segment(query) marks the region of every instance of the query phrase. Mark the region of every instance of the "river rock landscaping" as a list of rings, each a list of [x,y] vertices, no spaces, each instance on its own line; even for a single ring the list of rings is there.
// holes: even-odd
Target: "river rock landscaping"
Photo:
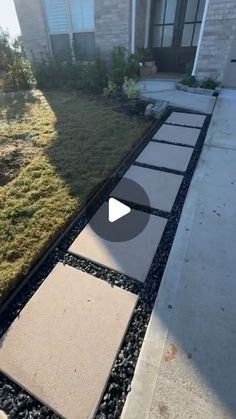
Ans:
[[[131,383],[136,363],[151,313],[168,257],[189,185],[204,141],[210,118],[203,114],[201,127],[197,126],[188,123],[188,114],[191,121],[194,114],[182,113],[176,110],[169,109],[161,120],[157,123],[143,140],[123,162],[114,176],[107,182],[96,196],[86,207],[74,224],[56,247],[52,247],[52,251],[34,274],[30,276],[24,287],[9,304],[2,315],[1,336],[5,333],[12,323],[21,312],[23,318],[24,310],[29,306],[32,296],[37,296],[37,291],[53,269],[59,262],[89,274],[97,278],[101,281],[105,281],[139,297],[118,355],[114,360],[110,376],[102,398],[95,413],[88,416],[103,419],[114,419],[120,416],[127,394],[131,388]],[[159,156],[157,167],[152,155],[151,166],[149,162],[150,156],[146,148],[154,142],[158,144],[170,144],[177,149],[181,147],[191,148],[189,164],[180,171],[183,178],[174,202],[168,212],[159,211],[158,208],[141,208],[137,206],[137,210],[146,211],[154,216],[162,216],[166,221],[166,227],[158,246],[147,276],[145,282],[142,283],[113,270],[110,266],[102,266],[95,260],[89,260],[89,253],[85,260],[78,251],[78,255],[71,254],[68,250],[87,224],[110,194],[114,188],[130,167],[140,167],[152,170],[156,173],[166,172],[175,173],[175,169],[165,168],[165,163],[161,164]],[[0,378],[0,407],[6,411],[11,418],[56,418],[56,415],[12,382],[3,375]],[[175,139],[168,127],[176,127],[181,125],[182,130],[187,126],[188,135],[182,135],[181,141]],[[184,154],[179,153],[179,159]],[[1,345],[4,347],[4,337]],[[11,374],[14,380],[14,370]],[[164,136],[159,136],[162,131]]]

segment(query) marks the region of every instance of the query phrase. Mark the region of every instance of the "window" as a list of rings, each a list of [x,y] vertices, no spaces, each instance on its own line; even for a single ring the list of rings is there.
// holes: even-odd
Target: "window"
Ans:
[[[48,24],[49,33],[52,34],[57,34],[68,33],[69,31],[68,11],[67,0],[45,0],[45,8]]]
[[[177,1],[178,0],[154,0],[153,6],[154,6],[153,13],[153,17],[152,40],[152,47],[171,47],[172,45],[174,26]]]
[[[197,46],[200,30],[205,3],[205,0],[188,0],[187,5],[185,16],[183,31],[181,46],[186,47]]]
[[[71,17],[72,23],[73,32],[75,33],[84,32],[94,32],[95,28],[94,17],[94,0],[70,0]]]
[[[95,37],[94,30],[95,32],[94,11],[94,0],[44,0],[45,8],[48,24],[48,28],[50,36],[53,54],[58,56],[67,57],[71,55],[72,39],[80,52],[84,58],[91,58],[95,52]]]

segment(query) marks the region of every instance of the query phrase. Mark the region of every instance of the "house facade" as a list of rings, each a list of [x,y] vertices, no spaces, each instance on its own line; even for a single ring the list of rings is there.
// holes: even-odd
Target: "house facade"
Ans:
[[[73,48],[78,48],[83,55],[88,58],[92,57],[98,48],[104,57],[108,59],[113,46],[124,46],[129,52],[134,52],[139,48],[150,48],[160,72],[183,73],[193,66],[193,73],[198,78],[212,77],[229,86],[236,86],[236,0],[69,0],[14,0],[27,56],[31,60],[38,59],[50,55],[58,55],[69,56]]]

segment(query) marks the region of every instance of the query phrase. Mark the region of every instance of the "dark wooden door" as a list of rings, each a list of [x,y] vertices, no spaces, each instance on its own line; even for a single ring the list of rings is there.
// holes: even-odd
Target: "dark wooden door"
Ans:
[[[182,73],[186,72],[193,63],[195,55],[205,4],[205,0],[152,0],[152,4],[149,43],[158,67],[158,71]]]

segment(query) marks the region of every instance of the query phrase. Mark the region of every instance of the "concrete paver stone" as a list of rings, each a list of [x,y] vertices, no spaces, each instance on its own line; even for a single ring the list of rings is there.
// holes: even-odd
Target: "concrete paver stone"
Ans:
[[[126,172],[124,177],[138,183],[146,192],[149,198],[151,207],[160,210],[170,212],[171,210],[183,179],[183,176],[164,172],[152,169],[135,166],[131,166],[129,170]],[[122,187],[122,179],[110,194],[117,199],[122,199],[142,205],[145,205],[145,202],[142,202],[142,196],[137,196],[136,192],[129,191],[129,196],[125,196],[125,188]]]
[[[186,171],[193,152],[190,148],[173,145],[153,142],[150,142],[136,160],[136,162],[147,164],[154,166],[170,169],[182,171]]]
[[[79,270],[59,263],[49,275],[24,308],[3,337],[0,343],[0,368],[3,372],[45,404],[66,419],[88,419],[93,417],[107,382],[111,369],[125,333],[134,308],[137,301],[137,296],[105,282]]]
[[[191,127],[195,127],[202,128],[203,125],[206,118],[206,116],[202,115],[195,114],[189,113],[176,112],[172,112],[168,119],[167,119],[166,123],[183,125]]]
[[[150,268],[152,261],[165,228],[167,220],[163,218],[151,215],[147,225],[143,231],[139,235],[132,239],[124,242],[112,242],[99,237],[91,228],[88,224],[82,231],[69,248],[69,251],[74,254],[79,255],[122,273],[130,277],[139,281],[144,282]],[[99,213],[97,212],[94,217],[99,217]]]
[[[198,139],[200,133],[200,129],[196,128],[192,128],[186,127],[176,126],[165,124],[163,124],[159,130],[156,133],[153,138],[157,140],[160,140],[174,143],[178,143],[191,146],[195,146],[196,143]]]

